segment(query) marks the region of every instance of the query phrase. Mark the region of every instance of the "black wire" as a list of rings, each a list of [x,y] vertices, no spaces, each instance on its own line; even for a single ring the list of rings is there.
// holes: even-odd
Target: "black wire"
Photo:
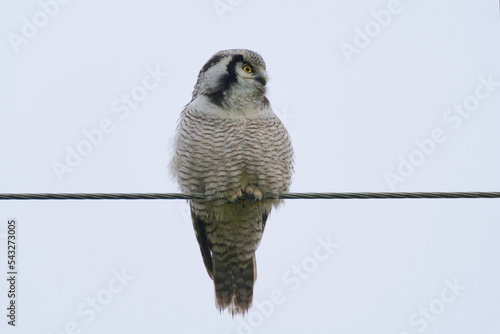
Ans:
[[[427,199],[445,198],[449,199],[466,198],[500,198],[500,192],[416,192],[412,193],[408,192],[384,192],[380,193],[364,192],[359,193],[284,193],[274,197],[268,196],[263,199]],[[58,193],[21,193],[17,194],[9,193],[0,194],[0,200],[148,200],[171,199],[190,199],[205,200],[206,196],[202,194],[157,193]],[[254,197],[248,196],[243,196],[242,199],[254,199]],[[215,200],[211,197],[210,200]]]

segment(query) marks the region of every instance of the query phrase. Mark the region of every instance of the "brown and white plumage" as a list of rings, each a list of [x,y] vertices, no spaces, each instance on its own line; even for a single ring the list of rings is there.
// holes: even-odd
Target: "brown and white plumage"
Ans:
[[[273,112],[265,95],[267,79],[265,64],[260,54],[244,49],[219,51],[203,66],[194,89],[192,99],[181,114],[175,138],[175,149],[170,168],[184,193],[204,193],[208,200],[191,200],[190,204],[193,223],[199,245],[208,274],[214,281],[217,307],[222,310],[227,308],[233,314],[246,312],[252,303],[253,285],[256,278],[255,252],[261,239],[268,216],[272,208],[280,204],[279,200],[266,200],[265,197],[288,191],[291,182],[293,151],[288,133],[278,118]],[[256,200],[240,199],[242,193],[254,196]]]

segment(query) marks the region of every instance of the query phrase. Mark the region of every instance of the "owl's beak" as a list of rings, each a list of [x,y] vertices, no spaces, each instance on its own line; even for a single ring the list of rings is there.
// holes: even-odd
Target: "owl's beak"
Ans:
[[[267,76],[264,74],[260,75],[258,75],[255,79],[263,86],[265,86],[267,83]]]

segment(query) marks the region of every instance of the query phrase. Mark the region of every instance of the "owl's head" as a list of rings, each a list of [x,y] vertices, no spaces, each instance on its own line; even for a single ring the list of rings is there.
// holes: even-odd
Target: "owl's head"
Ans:
[[[200,95],[204,95],[208,97],[211,102],[217,105],[222,105],[232,97],[244,97],[263,98],[266,91],[267,76],[265,63],[263,59],[258,53],[244,49],[231,49],[220,51],[212,56],[203,67],[200,72],[193,93],[193,100]]]

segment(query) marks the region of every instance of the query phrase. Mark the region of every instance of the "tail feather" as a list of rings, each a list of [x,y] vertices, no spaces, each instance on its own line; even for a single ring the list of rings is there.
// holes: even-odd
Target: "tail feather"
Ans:
[[[252,303],[253,293],[253,287],[256,277],[255,253],[249,259],[241,261],[242,260],[235,261],[235,258],[223,257],[213,253],[213,275],[216,299],[216,305],[221,311],[227,308],[232,315],[239,314],[243,314],[247,312]]]

